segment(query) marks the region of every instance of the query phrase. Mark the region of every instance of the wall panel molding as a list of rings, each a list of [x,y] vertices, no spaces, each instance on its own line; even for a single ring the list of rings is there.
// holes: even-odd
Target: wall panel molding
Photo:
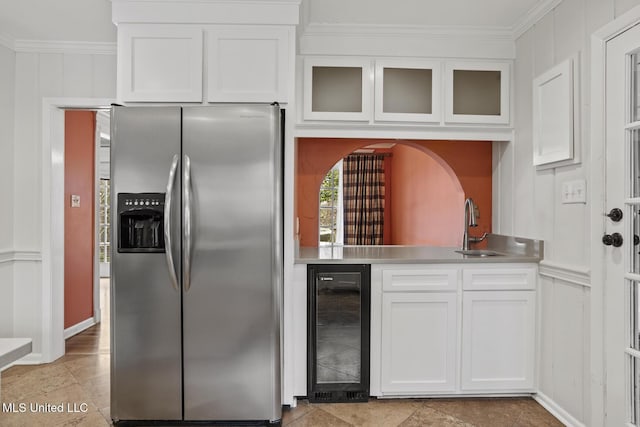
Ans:
[[[22,40],[15,40],[13,44],[13,48],[16,52],[27,53],[81,54],[94,55],[116,55],[116,42],[87,42],[65,41]],[[3,41],[0,37],[0,43]]]
[[[575,266],[543,260],[540,262],[539,269],[539,274],[543,276],[590,288],[591,286],[591,273],[590,269],[585,267]]]
[[[19,262],[42,262],[42,256],[40,251],[0,251],[0,264],[6,263]]]

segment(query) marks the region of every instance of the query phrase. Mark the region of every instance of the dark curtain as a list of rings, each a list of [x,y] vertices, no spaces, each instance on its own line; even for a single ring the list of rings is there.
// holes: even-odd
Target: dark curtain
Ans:
[[[366,155],[352,154],[343,159],[343,192],[344,214],[344,245],[383,245],[384,213],[384,155]]]

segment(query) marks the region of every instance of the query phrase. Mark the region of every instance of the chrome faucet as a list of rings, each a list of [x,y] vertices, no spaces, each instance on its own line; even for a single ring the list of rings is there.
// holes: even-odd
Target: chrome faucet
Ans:
[[[462,246],[462,250],[469,250],[469,227],[477,227],[474,201],[470,198],[466,198],[464,206],[464,230]]]

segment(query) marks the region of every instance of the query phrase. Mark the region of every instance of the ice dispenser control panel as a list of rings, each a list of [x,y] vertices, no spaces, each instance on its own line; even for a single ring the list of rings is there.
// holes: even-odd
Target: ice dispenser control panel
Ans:
[[[165,193],[118,193],[117,198],[118,220],[118,252],[134,253],[139,252],[165,252],[164,231],[164,209]]]

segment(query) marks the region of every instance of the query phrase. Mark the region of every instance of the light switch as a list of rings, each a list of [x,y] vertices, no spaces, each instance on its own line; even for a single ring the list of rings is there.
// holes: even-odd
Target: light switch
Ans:
[[[76,207],[80,207],[80,195],[71,195],[71,206],[72,208]]]
[[[561,199],[563,204],[586,203],[586,180],[582,179],[579,180],[569,181],[562,183],[562,190]]]

